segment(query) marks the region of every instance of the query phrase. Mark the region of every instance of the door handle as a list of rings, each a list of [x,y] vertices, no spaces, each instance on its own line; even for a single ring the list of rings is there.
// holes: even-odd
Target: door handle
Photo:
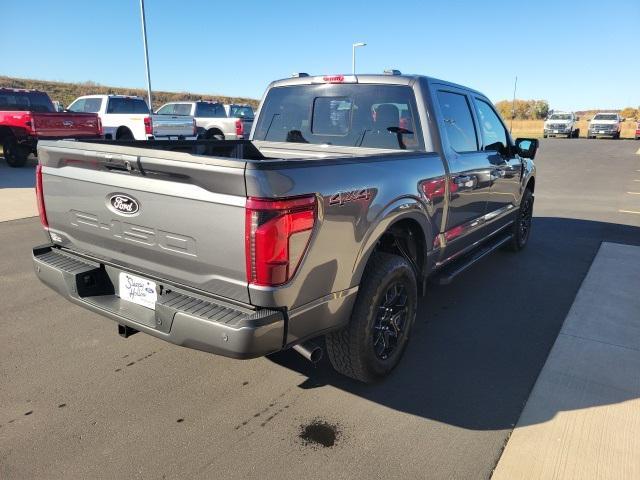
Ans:
[[[468,176],[464,175],[466,176],[458,176],[454,178],[454,182],[458,185],[462,185],[468,182],[472,181],[472,177]]]
[[[499,178],[504,178],[506,175],[506,171],[502,169],[496,169],[492,170],[490,175],[491,181],[495,181]]]
[[[453,182],[456,187],[456,191],[465,190],[470,190],[474,188],[477,184],[477,177],[473,176],[465,175],[461,175],[453,178]]]

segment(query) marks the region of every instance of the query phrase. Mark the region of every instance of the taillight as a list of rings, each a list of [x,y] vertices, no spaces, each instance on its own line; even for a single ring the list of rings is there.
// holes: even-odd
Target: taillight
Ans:
[[[235,123],[236,134],[237,138],[242,138],[244,133],[244,128],[242,120],[238,119]]]
[[[101,119],[98,115],[97,119],[98,133],[99,136],[103,136],[103,128],[101,120]]]
[[[36,130],[35,119],[29,114],[25,115],[25,120],[24,124],[27,130],[28,134],[34,134]]]
[[[49,229],[48,221],[47,219],[44,201],[42,179],[42,168],[39,163],[36,167],[36,191],[37,205],[40,219],[41,223],[45,230]]]
[[[152,121],[151,117],[146,117],[144,118],[145,134],[150,135],[154,134],[153,133],[153,128]]]
[[[308,246],[316,218],[317,205],[315,196],[306,196],[279,200],[255,198],[247,199],[245,214],[245,244],[247,280],[250,284],[265,286],[276,286],[286,283],[293,277]]]
[[[197,132],[197,127],[195,118],[192,119],[193,127],[193,136],[196,136]]]

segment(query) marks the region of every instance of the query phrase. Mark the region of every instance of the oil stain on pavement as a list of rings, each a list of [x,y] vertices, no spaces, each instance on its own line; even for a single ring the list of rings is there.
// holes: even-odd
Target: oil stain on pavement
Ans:
[[[305,446],[309,446],[319,448],[330,448],[334,446],[340,437],[341,433],[341,430],[338,425],[332,424],[322,419],[316,418],[309,423],[301,425],[300,428],[299,438]]]

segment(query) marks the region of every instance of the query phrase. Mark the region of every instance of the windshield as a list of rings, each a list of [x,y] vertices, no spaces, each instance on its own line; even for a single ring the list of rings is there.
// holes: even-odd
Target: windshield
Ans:
[[[243,106],[233,105],[229,108],[231,112],[230,117],[236,117],[252,119],[254,118],[254,113],[253,109],[249,106]]]
[[[264,102],[255,132],[254,139],[261,140],[377,148],[420,150],[424,148],[412,88],[403,86],[352,84],[321,84],[277,87],[270,90]]]
[[[569,114],[554,114],[549,117],[550,120],[569,120],[571,119],[571,115]]]
[[[109,99],[107,110],[107,113],[120,114],[149,114],[150,112],[146,103],[143,99],[137,98],[114,97]]]
[[[11,111],[53,112],[55,111],[53,105],[47,94],[43,92],[28,92],[8,90],[0,90],[0,110]]]
[[[598,114],[594,116],[593,120],[615,120],[617,119],[617,115],[615,114]]]

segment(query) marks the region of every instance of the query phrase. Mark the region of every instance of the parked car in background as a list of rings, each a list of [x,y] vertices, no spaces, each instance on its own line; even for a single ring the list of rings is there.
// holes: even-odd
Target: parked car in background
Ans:
[[[195,138],[195,119],[190,115],[152,115],[144,98],[136,96],[112,95],[86,95],[78,98],[68,107],[68,111],[77,112],[92,112],[98,114],[101,119],[105,137],[109,139],[124,140],[173,139]]]
[[[53,102],[45,92],[34,90],[0,88],[0,143],[3,149],[3,155],[8,165],[12,167],[20,167],[25,164],[30,153],[37,154],[37,142],[44,139],[79,138],[99,138],[102,134],[100,120],[96,114],[86,113],[72,113],[56,112]]]
[[[238,117],[229,117],[223,103],[212,101],[199,100],[197,101],[173,102],[167,103],[159,108],[156,113],[161,116],[178,114],[185,115],[190,115],[195,117],[198,138],[224,140],[231,140],[242,139],[250,133],[253,118],[249,119],[245,119]]]
[[[616,139],[620,139],[621,126],[623,119],[618,113],[612,112],[605,112],[601,113],[598,113],[591,119],[589,124],[587,138],[607,137]]]
[[[58,112],[62,112],[65,111],[64,105],[59,101],[54,100],[53,103],[52,101],[54,107],[54,111]]]
[[[241,119],[243,123],[244,133],[245,139],[249,136],[252,128],[255,115],[253,108],[249,105],[245,104],[224,104],[225,110],[228,117],[233,118],[237,118]]]
[[[567,138],[575,138],[579,137],[580,130],[576,126],[578,119],[573,112],[554,112],[545,120],[543,135],[544,138],[551,137],[564,136]]]
[[[635,136],[635,140],[636,140],[640,139],[640,120],[636,125]]]
[[[39,279],[72,302],[118,322],[118,332],[125,337],[140,331],[175,344],[235,358],[253,358],[292,347],[312,361],[321,355],[319,347],[309,340],[323,336],[329,358],[335,370],[366,383],[388,375],[400,361],[414,325],[419,296],[428,290],[430,281],[445,284],[501,246],[520,252],[527,244],[532,227],[537,139],[513,139],[491,102],[478,91],[421,75],[387,75],[331,75],[273,81],[261,105],[251,140],[232,142],[89,142],[51,142],[41,145],[42,160],[37,173],[39,215],[49,243],[32,249],[35,271]],[[480,309],[501,308],[488,298]],[[516,276],[520,262],[509,265]],[[506,285],[495,285],[499,297]]]

